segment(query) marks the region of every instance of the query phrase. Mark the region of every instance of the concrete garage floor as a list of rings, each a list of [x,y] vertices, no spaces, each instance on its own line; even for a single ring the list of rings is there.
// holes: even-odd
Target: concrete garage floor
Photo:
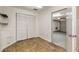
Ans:
[[[36,38],[32,38],[19,41],[11,45],[3,50],[3,52],[64,52],[65,50],[65,49],[56,45],[52,43],[50,43],[47,41],[38,37]]]

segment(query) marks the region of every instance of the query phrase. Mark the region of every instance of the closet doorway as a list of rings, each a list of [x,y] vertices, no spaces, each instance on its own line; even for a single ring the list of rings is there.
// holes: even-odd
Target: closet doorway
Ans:
[[[16,13],[17,18],[16,22],[17,20],[16,25],[16,40],[18,41],[26,39],[31,38],[35,36],[35,16],[21,13],[17,13],[17,15]]]

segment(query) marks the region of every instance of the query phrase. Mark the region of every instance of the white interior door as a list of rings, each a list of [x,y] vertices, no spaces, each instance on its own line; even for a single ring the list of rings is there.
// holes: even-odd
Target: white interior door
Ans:
[[[20,40],[27,39],[27,34],[28,36],[27,32],[28,34],[28,28],[27,23],[28,25],[27,21],[28,23],[28,19],[26,15],[21,14],[17,14],[17,40]]]

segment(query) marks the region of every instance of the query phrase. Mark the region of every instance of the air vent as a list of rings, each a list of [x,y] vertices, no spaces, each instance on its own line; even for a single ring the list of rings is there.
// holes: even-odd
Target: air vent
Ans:
[[[34,8],[33,10],[37,11],[39,9]]]

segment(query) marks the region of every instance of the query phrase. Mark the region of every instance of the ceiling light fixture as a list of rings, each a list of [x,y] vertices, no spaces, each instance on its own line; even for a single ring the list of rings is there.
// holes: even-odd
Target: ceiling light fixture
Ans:
[[[42,8],[44,6],[34,6],[37,8]]]

